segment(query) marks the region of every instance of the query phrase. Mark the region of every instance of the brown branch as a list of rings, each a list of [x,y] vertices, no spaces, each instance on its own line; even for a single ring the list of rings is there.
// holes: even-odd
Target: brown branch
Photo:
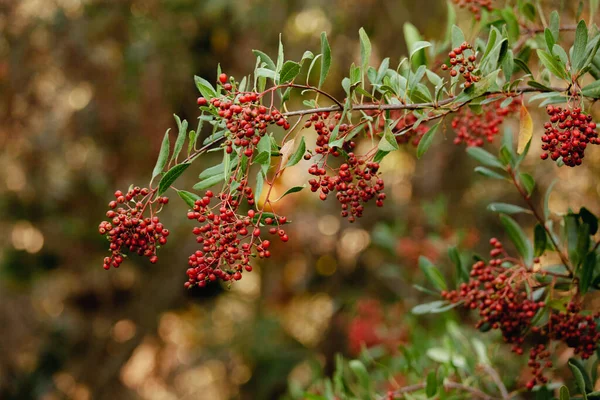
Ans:
[[[569,271],[569,278],[573,278],[573,269],[567,257],[562,250],[548,227],[544,218],[540,215],[532,201],[530,195],[522,188],[517,179],[515,173],[513,169],[509,167],[508,172],[511,177],[514,184],[518,192],[522,196],[530,210],[532,211],[534,216],[546,232],[547,236],[548,236],[566,269]]]

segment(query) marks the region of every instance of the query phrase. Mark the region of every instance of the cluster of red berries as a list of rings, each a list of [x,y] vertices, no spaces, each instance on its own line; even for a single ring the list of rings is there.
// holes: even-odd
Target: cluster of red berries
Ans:
[[[329,143],[331,136],[331,134],[335,129],[339,123],[337,138],[344,138],[355,126],[344,123],[339,124],[342,114],[338,112],[332,115],[328,112],[314,113],[305,123],[303,127],[308,128],[313,127],[317,135],[315,151],[316,154],[325,155],[330,154],[337,158],[341,154],[338,148],[330,148]],[[350,151],[355,148],[356,144],[352,141],[346,141],[343,146],[343,150]],[[308,160],[312,157],[308,154],[304,158]]]
[[[526,292],[513,285],[507,270],[501,266],[502,260],[506,254],[501,242],[494,238],[489,241],[493,248],[490,252],[491,259],[488,264],[480,260],[474,264],[470,274],[471,278],[468,283],[462,283],[458,290],[443,292],[441,296],[454,303],[463,302],[464,307],[471,309],[479,309],[480,319],[477,324],[477,328],[484,330],[499,329],[502,333],[505,342],[513,344],[513,351],[520,355],[524,352],[521,346],[524,341],[523,332],[528,329],[531,321],[538,309],[545,306],[543,302],[536,302],[527,298]]]
[[[500,127],[506,117],[519,111],[521,103],[520,99],[514,99],[512,103],[506,107],[501,107],[501,102],[497,101],[483,106],[483,112],[480,114],[476,114],[468,107],[463,107],[452,120],[451,125],[456,133],[456,137],[453,143],[457,145],[464,143],[469,147],[475,146],[479,147],[483,146],[485,140],[491,143],[500,132]]]
[[[425,124],[419,124],[417,128],[412,128],[418,119],[413,113],[409,113],[402,115],[403,112],[399,110],[395,110],[390,113],[390,119],[397,120],[396,124],[392,127],[392,131],[395,135],[396,140],[398,144],[403,144],[410,143],[416,147],[419,143],[422,137],[427,133],[428,129]],[[379,128],[382,129],[385,127],[386,120],[384,116],[380,114],[379,121]],[[396,134],[402,131],[402,134],[396,135]]]
[[[262,240],[260,224],[255,218],[257,214],[253,209],[249,210],[246,215],[237,214],[239,202],[232,194],[220,193],[217,204],[211,207],[210,205],[214,198],[213,192],[207,191],[203,197],[195,202],[193,209],[187,213],[188,219],[196,220],[203,225],[193,228],[193,232],[197,237],[197,241],[203,247],[189,256],[188,263],[189,267],[187,271],[188,280],[185,284],[186,289],[195,286],[204,287],[208,283],[219,279],[223,281],[241,280],[243,271],[251,271],[250,258],[257,255],[261,258],[270,258],[269,248],[271,244],[269,240]],[[282,242],[287,242],[289,238],[283,229],[272,227],[268,232],[279,235]],[[286,217],[280,217],[275,220],[275,225],[286,224]],[[265,218],[265,224],[274,224],[274,218]]]
[[[468,88],[473,84],[479,81],[480,77],[474,74],[478,67],[476,63],[476,56],[470,43],[464,42],[459,46],[453,49],[448,53],[450,65],[444,64],[441,66],[442,70],[450,70],[450,75],[455,78],[460,73],[465,80],[464,87]]]
[[[152,203],[150,197],[155,193],[146,188],[133,187],[125,195],[119,190],[114,193],[116,200],[111,201],[108,205],[110,209],[106,214],[110,221],[102,221],[99,226],[99,233],[106,236],[110,244],[111,257],[105,257],[103,266],[107,271],[111,267],[118,268],[124,259],[123,251],[127,251],[148,257],[151,263],[155,263],[159,260],[155,252],[159,246],[166,244],[169,232],[162,224],[157,216],[143,218],[143,214],[147,206]],[[168,197],[158,197],[155,201],[162,205],[168,203]],[[127,208],[117,207],[120,204],[124,204]],[[133,205],[127,204],[130,202],[136,203]]]
[[[499,329],[502,333],[505,342],[512,344],[512,351],[520,355],[524,353],[523,347],[527,333],[531,332],[534,344],[530,350],[528,364],[534,377],[527,384],[527,388],[532,389],[537,383],[546,384],[548,380],[543,374],[545,368],[552,368],[552,363],[549,359],[548,342],[552,340],[561,341],[571,348],[584,359],[591,357],[597,349],[600,337],[595,319],[600,318],[600,313],[585,316],[581,314],[581,305],[575,302],[569,303],[565,312],[552,312],[547,323],[542,326],[532,326],[532,321],[537,312],[546,306],[544,302],[537,302],[528,298],[527,292],[516,279],[518,271],[514,274],[502,266],[503,260],[507,255],[501,242],[494,238],[489,241],[493,248],[490,252],[491,260],[487,264],[480,260],[473,265],[469,282],[461,284],[458,290],[442,291],[442,297],[453,303],[463,302],[464,307],[471,309],[478,309],[481,318],[476,325],[480,330]]]
[[[540,155],[543,161],[549,158],[556,161],[560,156],[565,165],[572,167],[581,165],[585,150],[588,144],[600,144],[600,140],[596,129],[596,123],[592,121],[591,115],[583,113],[579,107],[569,109],[565,109],[549,105],[545,110],[550,117],[550,121],[544,124],[545,132],[541,139],[543,143],[541,148],[546,152]]]
[[[454,4],[458,5],[459,7],[468,9],[472,13],[474,14],[475,19],[479,21],[481,18],[481,9],[487,9],[487,11],[492,11],[492,0],[452,0]]]
[[[320,167],[316,164],[312,165],[309,169],[310,174],[318,177],[318,179],[309,179],[312,193],[320,191],[320,199],[324,201],[332,191],[336,190],[336,197],[341,204],[341,216],[348,219],[349,222],[354,222],[356,218],[361,217],[364,210],[364,204],[373,199],[376,199],[376,205],[381,208],[386,197],[383,192],[384,186],[383,180],[378,176],[379,164],[374,162],[367,161],[358,158],[352,153],[349,152],[347,162],[338,167],[336,176],[328,176],[324,167]]]
[[[286,130],[290,129],[290,124],[282,114],[275,108],[268,108],[260,104],[260,95],[255,92],[237,92],[229,94],[232,99],[222,98],[214,98],[210,100],[210,105],[217,109],[219,117],[224,119],[226,127],[230,134],[225,142],[226,150],[229,154],[233,153],[233,146],[239,147],[243,149],[243,154],[248,157],[252,156],[255,148],[262,136],[266,134],[268,125],[275,124]],[[232,89],[231,83],[227,83],[227,75],[221,73],[219,80],[227,91]],[[198,98],[198,105],[207,105],[208,101],[203,97]]]

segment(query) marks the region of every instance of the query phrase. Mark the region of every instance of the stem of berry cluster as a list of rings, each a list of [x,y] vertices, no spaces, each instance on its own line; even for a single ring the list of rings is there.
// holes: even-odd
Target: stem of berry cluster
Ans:
[[[519,193],[525,201],[528,207],[532,212],[534,216],[540,224],[545,230],[548,237],[552,243],[561,260],[561,261],[569,273],[568,278],[573,278],[573,269],[570,263],[568,258],[564,252],[560,247],[546,223],[546,220],[540,215],[532,201],[530,196],[525,190],[519,183],[514,170],[509,167],[508,170],[509,175],[510,175],[514,185]]]

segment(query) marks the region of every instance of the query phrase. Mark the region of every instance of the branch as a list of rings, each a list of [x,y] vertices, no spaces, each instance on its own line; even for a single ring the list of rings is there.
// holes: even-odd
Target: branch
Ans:
[[[443,100],[436,103],[432,102],[426,103],[402,104],[359,104],[351,107],[349,111],[379,110],[377,111],[394,110],[419,110],[429,108],[439,108],[453,103],[456,99],[455,97]],[[332,106],[301,110],[292,111],[281,114],[285,117],[310,114],[322,112],[328,112],[341,111],[343,108],[340,103],[336,101],[337,104]],[[503,93],[509,96],[517,96],[524,93],[541,92],[541,90],[533,87],[526,86],[518,88],[514,91],[509,93],[499,92],[484,92],[481,96]],[[554,87],[553,90],[557,92],[566,92],[569,88],[558,88]],[[314,89],[310,87],[305,87],[308,89]]]
[[[544,218],[540,215],[527,192],[522,188],[517,179],[515,173],[513,169],[509,167],[507,171],[511,177],[514,184],[519,193],[523,198],[537,220],[544,229],[548,236],[566,269],[569,271],[569,278],[573,278],[573,269],[567,257],[562,250],[548,227]]]

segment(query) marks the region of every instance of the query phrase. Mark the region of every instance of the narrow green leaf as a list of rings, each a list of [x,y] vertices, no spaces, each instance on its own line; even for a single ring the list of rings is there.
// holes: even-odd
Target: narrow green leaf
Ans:
[[[195,204],[195,201],[200,199],[202,198],[198,195],[194,193],[183,190],[178,190],[177,192],[180,198],[191,208],[193,208]]]
[[[532,194],[535,187],[535,182],[534,178],[530,175],[526,173],[522,173],[520,175],[519,174],[520,180],[524,187],[527,192],[528,196]]]
[[[557,42],[559,41],[560,23],[560,17],[558,11],[554,10],[550,15],[550,30],[552,33],[554,37],[554,41]]]
[[[352,360],[347,364],[351,370],[356,376],[358,379],[362,394],[362,398],[366,400],[371,400],[370,392],[371,394],[371,380],[369,376],[368,372],[366,368],[362,362],[358,360]]]
[[[583,296],[587,292],[592,282],[597,263],[597,257],[595,252],[589,252],[585,258],[580,271],[579,278],[579,286],[580,292]]]
[[[198,190],[204,190],[209,188],[223,181],[225,177],[223,171],[219,174],[213,175],[204,179],[203,179],[197,183],[193,186],[193,189]]]
[[[321,51],[322,57],[320,77],[318,88],[322,87],[323,83],[324,83],[329,71],[331,64],[331,49],[327,39],[327,36],[325,32],[322,32],[321,37]]]
[[[474,170],[481,175],[485,176],[490,178],[504,180],[509,178],[500,174],[496,172],[485,167],[477,166]]]
[[[419,50],[430,47],[433,45],[429,42],[425,41],[418,41],[414,43],[413,44],[410,53],[410,57],[412,58],[414,54],[418,52]]]
[[[423,256],[419,256],[419,266],[422,271],[435,288],[439,290],[446,290],[447,286],[443,276],[441,273],[430,260]]]
[[[163,194],[176,180],[192,163],[183,163],[174,166],[168,171],[164,175],[159,182],[159,186],[157,196]]]
[[[450,259],[454,264],[456,269],[457,281],[460,282],[465,282],[465,283],[469,281],[469,272],[466,267],[462,262],[460,255],[456,247],[453,246],[448,249],[448,255]]]
[[[283,65],[280,74],[280,83],[282,84],[287,83],[291,81],[296,78],[300,71],[301,67],[299,63],[292,61],[286,61]]]
[[[301,140],[299,145],[295,152],[294,153],[290,158],[286,164],[285,168],[290,167],[296,165],[303,157],[306,151],[306,146],[304,136],[301,136]]]
[[[539,58],[542,63],[552,74],[561,79],[568,80],[569,78],[565,68],[566,67],[561,64],[551,55],[544,50],[538,49],[537,54]]]
[[[437,379],[436,372],[431,370],[427,377],[426,386],[426,394],[428,398],[434,397],[437,392],[438,389],[437,384]]]
[[[515,205],[504,203],[492,203],[487,206],[488,210],[495,212],[506,214],[527,213],[531,213],[531,211],[522,207]]]
[[[456,25],[452,25],[452,47],[455,48],[460,47],[460,46],[464,41],[465,43],[465,38],[464,34],[460,28]]]
[[[422,41],[421,35],[418,30],[412,23],[406,22],[403,26],[403,31],[406,44],[408,49],[412,50],[417,42]],[[422,49],[418,50],[413,54],[411,50],[411,60],[413,67],[424,65],[426,62],[425,51],[421,48]]]
[[[596,80],[582,88],[581,92],[583,96],[595,98],[600,98],[600,80]]]
[[[546,249],[547,239],[547,234],[545,228],[541,224],[537,223],[534,229],[534,256],[539,257],[544,253]]]
[[[560,393],[560,400],[571,400],[570,392],[569,392],[568,388],[564,385],[563,384],[560,388],[559,395]]]
[[[151,181],[162,172],[167,162],[169,154],[170,149],[169,134],[170,129],[168,129],[165,134],[162,142],[157,161],[153,170]]]
[[[585,21],[581,20],[578,24],[576,30],[575,36],[575,40],[572,49],[572,64],[575,71],[579,71],[582,67],[587,55],[586,52],[586,48],[588,40],[588,30]]]
[[[276,202],[280,200],[284,197],[290,194],[299,192],[303,190],[306,186],[307,185],[303,185],[301,186],[295,186],[289,189],[277,199],[273,202]]]
[[[569,358],[568,365],[572,372],[579,390],[580,390],[584,400],[587,400],[587,388],[591,386],[590,378],[588,377],[584,367],[577,359]]]
[[[254,191],[254,195],[256,200],[260,199],[261,194],[263,190],[264,182],[264,175],[262,170],[259,170],[256,177],[256,183]]]
[[[440,121],[428,130],[419,142],[417,150],[417,158],[421,158],[425,153],[431,145],[441,123]]]
[[[546,221],[550,218],[549,201],[552,190],[557,181],[558,180],[554,180],[549,186],[544,197],[544,215]]]
[[[486,151],[478,147],[470,147],[466,149],[468,155],[483,164],[487,166],[492,167],[503,169],[505,168],[503,164],[499,161],[497,157]]]
[[[273,61],[267,54],[259,50],[252,50],[253,54],[259,58],[262,63],[264,63],[266,68],[275,71],[276,69],[275,63]]]
[[[199,179],[203,180],[216,175],[224,175],[225,167],[224,162],[206,169],[201,172],[199,176]],[[236,155],[230,162],[230,170],[237,167],[239,161]]]
[[[513,219],[506,215],[501,215],[500,218],[502,224],[507,232],[509,237],[514,244],[516,248],[519,253],[523,258],[528,266],[533,260],[533,247],[531,243],[517,222]]]
[[[385,152],[389,152],[400,149],[395,137],[390,128],[387,122],[384,129],[384,134],[380,141],[378,145],[378,150]]]
[[[194,80],[197,88],[202,95],[205,99],[209,100],[217,96],[217,93],[211,83],[206,80],[205,79],[198,76],[194,76]]]
[[[187,134],[188,122],[185,120],[181,121],[179,117],[174,114],[175,119],[178,127],[178,136],[174,146],[173,153],[171,159],[172,162],[176,160],[180,153],[184,145]]]
[[[582,219],[584,223],[588,224],[590,227],[590,232],[589,230],[590,235],[594,235],[597,233],[598,229],[598,221],[597,217],[586,208],[582,207],[580,210],[579,214]]]
[[[361,27],[359,31],[360,42],[361,50],[361,62],[362,70],[365,72],[368,66],[372,49],[371,43],[367,34],[363,28]]]
[[[448,302],[443,300],[439,300],[431,302],[428,303],[420,304],[412,308],[411,313],[415,314],[416,315],[421,315],[431,313],[432,311],[437,309],[443,306],[448,305]]]

